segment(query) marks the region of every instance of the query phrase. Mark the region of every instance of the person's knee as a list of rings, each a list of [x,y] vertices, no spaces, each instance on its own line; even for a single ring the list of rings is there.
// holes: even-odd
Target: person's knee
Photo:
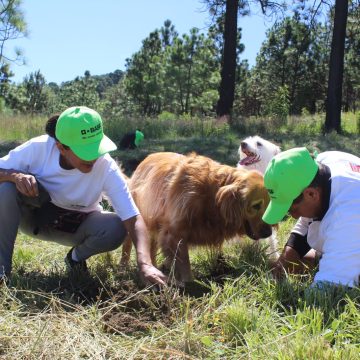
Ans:
[[[121,246],[126,236],[127,232],[123,223],[121,219],[115,214],[105,214],[107,215],[102,217],[101,226],[96,230],[97,236],[96,236],[98,244],[102,249],[104,251],[109,251],[114,250],[120,246]]]
[[[112,226],[110,230],[109,228],[109,233],[107,241],[108,245],[108,251],[114,250],[121,246],[123,243],[126,236],[127,232],[122,221],[118,218],[112,223]]]
[[[5,219],[9,217],[15,217],[17,213],[18,215],[19,210],[18,193],[14,184],[9,182],[5,182],[1,184],[0,185],[0,215],[3,220],[6,221]]]
[[[16,201],[17,197],[17,192],[15,184],[9,182],[5,182],[0,184],[0,196],[1,200],[0,204],[1,204],[6,207],[7,207],[9,203],[14,202]]]

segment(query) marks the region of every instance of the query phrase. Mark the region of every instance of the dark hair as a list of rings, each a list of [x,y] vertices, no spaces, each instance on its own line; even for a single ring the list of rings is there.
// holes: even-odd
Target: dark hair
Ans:
[[[60,115],[59,114],[55,114],[57,115],[54,115],[47,120],[45,127],[45,132],[51,137],[52,137],[57,140],[56,137],[55,132],[56,128],[56,124],[58,119]]]
[[[58,141],[55,134],[56,132],[56,125],[59,118],[60,114],[55,114],[57,115],[54,115],[47,120],[45,127],[45,132],[51,137]],[[62,144],[65,149],[70,149],[70,147],[66,145]]]

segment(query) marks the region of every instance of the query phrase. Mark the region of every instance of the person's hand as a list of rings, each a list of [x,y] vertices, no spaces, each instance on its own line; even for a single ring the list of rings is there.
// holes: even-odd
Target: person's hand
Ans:
[[[39,195],[37,182],[34,176],[32,175],[25,174],[21,173],[17,173],[13,175],[14,177],[14,182],[18,191],[24,195],[30,197],[35,197]]]
[[[146,285],[151,284],[166,285],[167,279],[167,277],[159,270],[154,266],[149,264],[142,264],[140,267],[140,273]]]
[[[271,272],[272,275],[274,279],[279,280],[283,278],[285,276],[286,272],[286,271],[281,261],[277,260],[277,261],[270,264]]]

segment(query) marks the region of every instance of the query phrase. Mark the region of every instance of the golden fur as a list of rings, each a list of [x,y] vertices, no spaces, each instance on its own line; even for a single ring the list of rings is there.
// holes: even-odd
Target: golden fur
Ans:
[[[175,257],[175,275],[179,281],[191,281],[191,272],[188,251],[188,247],[196,245],[209,246],[221,246],[224,240],[245,234],[254,239],[265,238],[271,234],[271,227],[263,222],[261,218],[269,201],[268,193],[263,184],[263,177],[259,172],[235,168],[217,163],[209,158],[193,153],[187,156],[168,152],[151,154],[141,162],[130,179],[129,186],[135,201],[144,219],[152,238],[152,258],[154,262],[158,247],[160,247],[168,265]],[[123,250],[122,265],[126,264],[131,248],[131,243],[128,239],[124,245]]]

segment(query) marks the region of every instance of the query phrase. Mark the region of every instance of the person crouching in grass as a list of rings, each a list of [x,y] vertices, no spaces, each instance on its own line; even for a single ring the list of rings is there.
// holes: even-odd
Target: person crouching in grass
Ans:
[[[271,200],[263,216],[264,223],[273,224],[278,223],[288,213],[294,218],[298,220],[280,257],[273,270],[275,275],[279,276],[284,272],[302,272],[305,267],[314,268],[318,259],[319,269],[315,276],[313,286],[322,288],[326,285],[341,285],[351,287],[359,286],[360,268],[360,158],[354,155],[337,151],[329,151],[321,153],[314,159],[305,147],[304,147],[291,149],[278,154],[270,161],[264,176],[265,185],[268,190]]]
[[[128,233],[136,246],[138,268],[145,283],[165,284],[166,276],[153,265],[150,258],[150,242],[146,226],[133,200],[124,177],[115,161],[108,153],[116,149],[116,145],[104,134],[101,116],[95,110],[82,106],[76,106],[67,109],[62,113],[49,119],[46,128],[47,135],[36,137],[15,148],[0,160],[0,278],[7,279],[11,272],[13,251],[18,229],[32,237],[55,242],[72,247],[64,260],[71,271],[87,272],[86,260],[96,254],[113,250],[119,247]],[[104,212],[100,204],[103,193],[110,201],[116,212]]]

